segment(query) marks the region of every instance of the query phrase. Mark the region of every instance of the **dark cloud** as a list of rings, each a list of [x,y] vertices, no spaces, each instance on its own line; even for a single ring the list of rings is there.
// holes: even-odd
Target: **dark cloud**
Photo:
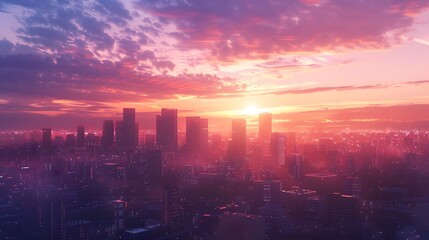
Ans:
[[[120,26],[125,26],[127,23],[127,21],[132,19],[132,17],[129,12],[120,1],[114,0],[97,0],[98,5],[95,8],[99,13],[103,15],[108,16],[109,21],[114,23]]]
[[[132,57],[116,61],[101,61],[85,51],[68,54],[64,53],[53,56],[37,52],[33,53],[21,54],[14,51],[21,46],[2,40],[0,45],[8,54],[0,56],[0,99],[6,99],[9,103],[0,105],[0,109],[11,111],[53,111],[59,107],[48,103],[56,99],[80,102],[97,106],[105,102],[127,102],[150,101],[158,99],[174,99],[181,96],[214,97],[219,94],[238,92],[244,91],[245,87],[233,79],[221,78],[212,75],[200,74],[180,74],[176,76],[162,75],[136,71],[136,61]],[[158,59],[152,51],[145,51],[141,57],[152,63],[157,69],[174,69],[174,64],[167,60],[163,61]],[[48,108],[40,108],[29,107],[32,102]],[[25,103],[16,104],[18,99],[23,99]],[[73,107],[77,109],[82,108],[78,105]]]
[[[228,61],[243,58],[265,58],[272,54],[308,51],[315,52],[326,50],[335,50],[365,48],[379,48],[386,47],[393,42],[399,41],[398,34],[406,30],[413,22],[413,16],[429,5],[429,0],[387,0],[373,1],[351,0],[347,1],[339,0],[328,0],[312,1],[294,0],[290,1],[278,0],[267,1],[251,0],[238,0],[234,1],[226,0],[213,1],[209,0],[179,0],[175,1],[141,0],[138,4],[142,9],[149,12],[158,17],[164,22],[173,23],[177,25],[179,32],[172,33],[180,42],[180,48],[196,48],[211,49],[214,57],[221,60]]]

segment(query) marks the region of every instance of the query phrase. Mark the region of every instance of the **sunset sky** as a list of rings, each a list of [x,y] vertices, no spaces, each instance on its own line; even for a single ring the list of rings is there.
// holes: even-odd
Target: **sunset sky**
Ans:
[[[209,118],[211,126],[224,126],[230,118],[247,117],[253,120],[258,112],[272,112],[276,128],[286,127],[295,128],[310,126],[333,125],[343,127],[368,126],[381,127],[429,127],[429,0],[171,0],[63,0],[0,0],[0,129],[52,127],[72,127],[79,124],[89,124],[91,119],[115,119],[119,118],[123,107],[135,107],[140,114],[139,122],[143,128],[153,128],[154,116],[162,108],[178,108],[181,116],[199,115]]]

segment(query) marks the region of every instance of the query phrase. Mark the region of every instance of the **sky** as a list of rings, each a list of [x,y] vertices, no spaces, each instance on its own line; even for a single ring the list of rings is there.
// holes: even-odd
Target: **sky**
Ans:
[[[180,116],[200,116],[209,118],[212,128],[227,128],[231,118],[248,118],[250,126],[255,125],[258,112],[273,112],[274,128],[304,129],[314,127],[367,128],[429,128],[429,0],[175,0],[0,0],[0,129],[25,129],[47,127],[70,128],[80,124],[97,127],[103,119],[119,119],[123,107],[136,107],[142,129],[153,129],[155,115],[163,108],[178,108]]]

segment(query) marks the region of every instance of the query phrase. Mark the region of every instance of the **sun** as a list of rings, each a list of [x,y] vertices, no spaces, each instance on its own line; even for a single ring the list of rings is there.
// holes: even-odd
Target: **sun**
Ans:
[[[244,109],[242,110],[242,114],[245,115],[255,115],[259,114],[261,110],[259,108],[254,105],[250,105],[248,106]]]

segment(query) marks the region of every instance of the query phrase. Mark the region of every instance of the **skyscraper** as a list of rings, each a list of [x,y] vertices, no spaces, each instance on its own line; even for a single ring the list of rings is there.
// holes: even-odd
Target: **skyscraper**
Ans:
[[[124,229],[124,222],[125,214],[126,202],[122,200],[115,200],[113,201],[112,201],[114,217],[115,230],[118,231],[120,231]]]
[[[272,114],[270,113],[260,113],[259,116],[259,138],[262,143],[267,143],[270,141],[270,137],[272,130]]]
[[[208,119],[206,119],[198,117],[186,117],[186,146],[188,150],[192,153],[199,153],[208,147]]]
[[[208,132],[208,119],[206,118],[201,118],[200,121],[200,136],[201,134],[200,141],[200,150],[202,151],[207,150],[208,146],[209,133]]]
[[[298,181],[302,180],[304,175],[304,171],[303,164],[304,164],[303,159],[303,155],[301,154],[291,154],[290,157],[290,172],[294,180]]]
[[[165,225],[168,225],[174,229],[178,228],[180,224],[180,200],[179,196],[178,187],[174,184],[168,184],[164,187],[163,198],[163,221]]]
[[[163,152],[176,152],[178,147],[177,134],[177,109],[161,109],[161,115],[157,115],[156,120],[156,136],[157,144]]]
[[[271,134],[270,149],[271,157],[275,165],[285,165],[286,143],[286,134],[284,133],[277,133],[277,132]]]
[[[246,120],[244,119],[233,119],[232,121],[232,125],[231,146],[231,153],[232,157],[238,159],[242,159],[245,157],[246,153]]]
[[[133,148],[137,146],[138,136],[138,128],[136,124],[135,115],[135,109],[133,108],[124,108],[123,111],[123,120],[124,140],[124,147],[131,148]]]
[[[67,134],[66,137],[66,144],[67,148],[72,149],[74,148],[75,144],[75,135],[73,134]]]
[[[85,130],[84,126],[78,126],[77,129],[77,147],[80,148],[84,148],[85,146]]]
[[[133,149],[137,146],[138,142],[138,125],[135,120],[135,109],[133,108],[123,108],[123,120],[116,123],[117,124],[116,129],[116,139],[118,147],[122,148],[123,149]]]
[[[111,148],[114,142],[114,124],[113,120],[104,120],[103,124],[102,137],[102,141],[101,141],[103,149]]]
[[[66,240],[67,236],[67,204],[64,190],[39,188],[33,189],[27,191],[24,196],[24,220],[26,228],[32,236],[32,239]]]
[[[51,131],[51,129],[49,128],[43,128],[42,131],[42,149],[45,151],[50,151],[52,146]]]
[[[200,140],[201,136],[200,117],[186,117],[186,145],[189,150],[193,152],[197,152],[199,150]]]
[[[255,203],[261,206],[262,205],[268,203],[279,203],[280,199],[280,194],[282,190],[282,182],[279,180],[257,180],[253,182],[254,184],[254,197]]]

